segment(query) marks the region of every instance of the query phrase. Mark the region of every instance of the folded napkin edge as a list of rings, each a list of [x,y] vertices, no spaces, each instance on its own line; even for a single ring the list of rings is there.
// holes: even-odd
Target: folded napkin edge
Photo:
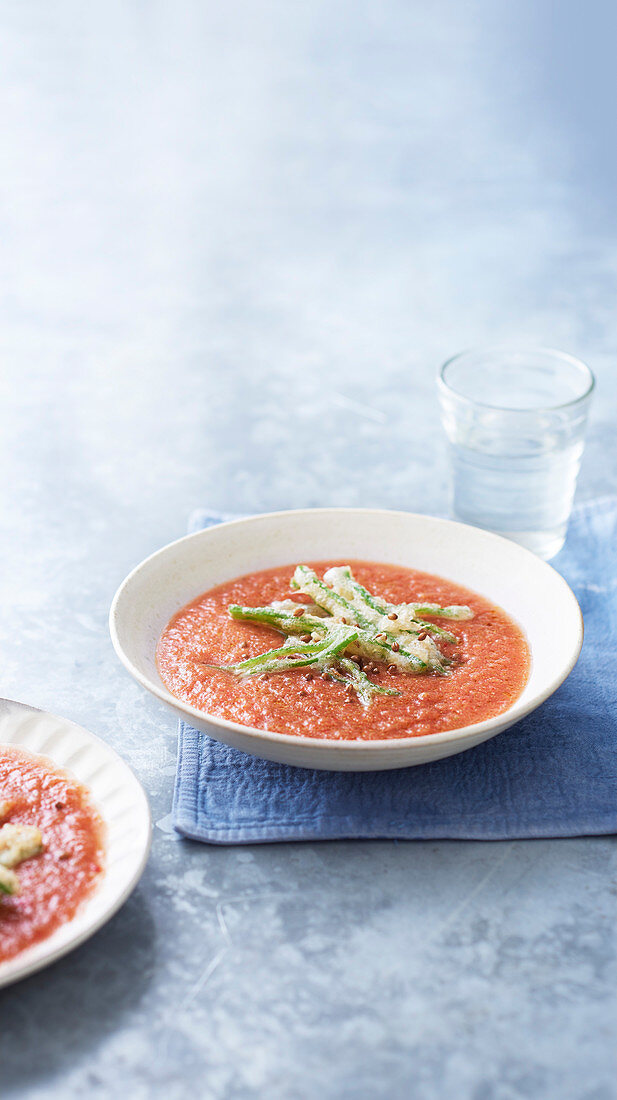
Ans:
[[[339,840],[430,841],[472,842],[483,841],[487,843],[496,842],[526,840],[570,839],[574,836],[579,837],[608,836],[617,834],[617,823],[613,815],[607,815],[606,820],[578,825],[575,835],[566,825],[539,826],[536,822],[532,831],[513,832],[507,829],[495,830],[490,837],[479,830],[467,828],[464,834],[457,836],[446,830],[442,832],[429,827],[410,837],[404,826],[390,831],[359,831],[357,827],[349,826],[349,831],[334,829],[332,833],[322,832],[315,834],[315,827],[294,825],[285,826],[215,827],[204,828],[187,824],[180,817],[174,824],[175,830],[186,840],[222,846],[284,842],[331,842]],[[333,823],[339,820],[333,813],[328,817]]]

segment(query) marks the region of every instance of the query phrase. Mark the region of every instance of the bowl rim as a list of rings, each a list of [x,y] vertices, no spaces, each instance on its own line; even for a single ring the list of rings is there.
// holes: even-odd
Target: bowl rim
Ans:
[[[575,666],[582,648],[584,632],[583,616],[576,596],[567,582],[559,572],[528,549],[502,536],[478,527],[437,516],[394,509],[346,507],[321,507],[315,508],[282,510],[254,514],[223,521],[173,540],[146,557],[131,570],[116,590],[109,612],[109,628],[113,647],[122,664],[138,683],[165,704],[180,712],[188,724],[205,723],[261,743],[308,747],[325,752],[376,753],[380,751],[461,742],[492,731],[499,732],[505,722],[509,726],[521,720],[547,700],[562,684]],[[317,738],[260,729],[217,716],[194,707],[170,693],[161,680],[159,685],[140,671],[123,648],[118,631],[118,609],[134,578],[146,567],[178,546],[224,528],[249,526],[256,521],[295,517],[354,513],[366,516],[393,516],[429,522],[439,527],[462,528],[475,532],[480,539],[495,544],[506,544],[525,559],[553,574],[561,584],[564,597],[574,605],[578,614],[578,631],[570,658],[559,675],[523,705],[515,701],[509,708],[483,721],[436,733],[395,738],[354,739]]]

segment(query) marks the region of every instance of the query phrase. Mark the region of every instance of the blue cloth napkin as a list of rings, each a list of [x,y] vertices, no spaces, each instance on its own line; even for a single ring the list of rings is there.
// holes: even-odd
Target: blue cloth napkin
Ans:
[[[586,629],[583,650],[575,670],[557,692],[535,712],[503,734],[461,754],[434,763],[392,771],[353,773],[332,773],[296,768],[260,760],[218,743],[181,722],[173,817],[176,829],[188,838],[219,844],[352,838],[422,838],[495,839],[606,834],[617,831],[616,736],[617,732],[617,499],[610,498],[580,506],[573,514],[565,547],[552,563],[574,589],[583,611]],[[201,511],[192,518],[193,531],[231,517]]]

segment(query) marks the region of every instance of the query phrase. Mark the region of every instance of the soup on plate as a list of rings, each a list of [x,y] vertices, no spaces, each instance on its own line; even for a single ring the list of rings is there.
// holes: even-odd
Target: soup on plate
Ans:
[[[46,938],[60,926],[71,919],[95,888],[103,871],[104,851],[104,827],[85,787],[46,758],[6,745],[0,745],[0,963]]]
[[[364,561],[326,562],[278,567],[245,575],[208,590],[179,611],[163,631],[157,647],[157,666],[163,682],[174,696],[210,715],[268,731],[316,738],[369,740],[421,736],[458,728],[496,716],[509,708],[522,692],[529,674],[529,648],[522,630],[507,614],[484,597],[446,579],[400,566]]]

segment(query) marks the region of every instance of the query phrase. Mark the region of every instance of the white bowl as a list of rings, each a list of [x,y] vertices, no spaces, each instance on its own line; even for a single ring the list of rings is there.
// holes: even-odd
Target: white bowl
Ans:
[[[494,736],[534,710],[558,688],[578,660],[583,634],[582,616],[576,598],[562,577],[546,563],[513,542],[471,526],[411,513],[361,509],[317,509],[266,514],[221,524],[176,541],[151,556],[130,573],[115,595],[110,614],[111,637],[118,656],[135,679],[193,727],[226,744],[263,758],[303,767],[348,771],[387,769],[420,764],[458,753]],[[322,740],[261,730],[205,713],[174,697],[163,684],[154,661],[159,636],[175,612],[206,590],[246,573],[290,563],[347,558],[397,564],[439,575],[474,590],[503,608],[525,631],[531,650],[531,672],[523,693],[507,711],[482,722],[426,736],[375,740]]]

